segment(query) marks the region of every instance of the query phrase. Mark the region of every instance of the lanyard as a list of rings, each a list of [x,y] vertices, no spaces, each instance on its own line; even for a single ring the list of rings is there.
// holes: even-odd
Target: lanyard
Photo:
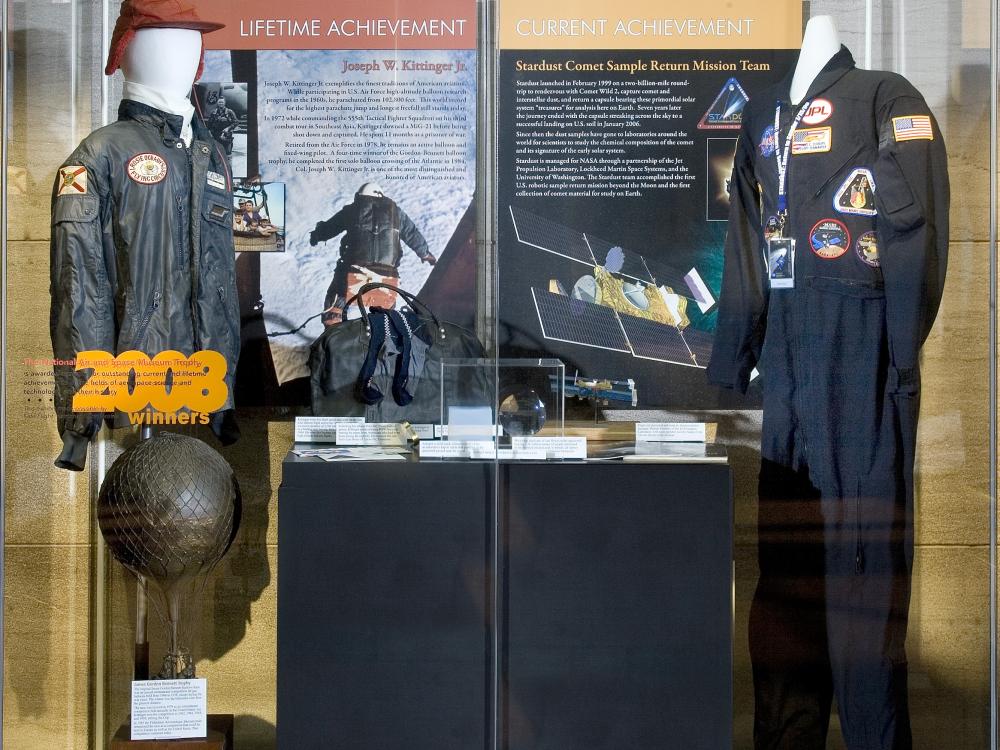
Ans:
[[[779,188],[778,197],[778,211],[782,214],[787,213],[786,177],[789,158],[794,134],[799,124],[811,103],[808,99],[801,107],[794,120],[785,139],[784,148],[780,153],[775,149],[778,165]],[[774,129],[775,139],[779,140],[781,105],[780,101],[776,104]]]

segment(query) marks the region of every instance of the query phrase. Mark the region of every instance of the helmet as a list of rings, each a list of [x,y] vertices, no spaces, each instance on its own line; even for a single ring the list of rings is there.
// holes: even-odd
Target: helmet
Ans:
[[[375,182],[369,182],[362,185],[357,192],[357,195],[373,197],[385,197],[385,194],[381,186]]]

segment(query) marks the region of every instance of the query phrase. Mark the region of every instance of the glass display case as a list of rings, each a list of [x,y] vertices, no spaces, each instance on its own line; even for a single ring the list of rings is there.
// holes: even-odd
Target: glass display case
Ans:
[[[593,0],[326,3],[290,0],[279,13],[263,0],[162,3],[157,0],[8,1],[3,5],[3,636],[3,747],[128,748],[134,683],[156,676],[206,679],[205,739],[246,750],[280,747],[546,748],[765,747],[774,736],[801,736],[798,747],[867,748],[890,736],[895,747],[997,747],[997,8],[983,0],[941,4],[882,2],[615,3]]]

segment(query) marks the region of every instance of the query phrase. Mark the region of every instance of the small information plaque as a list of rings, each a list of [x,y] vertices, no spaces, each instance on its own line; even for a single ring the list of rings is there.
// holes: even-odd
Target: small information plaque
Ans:
[[[706,442],[707,432],[705,423],[637,423],[635,429],[635,436],[636,442]]]
[[[419,454],[421,458],[456,458],[491,459],[496,456],[496,448],[492,440],[479,441],[443,440],[441,441],[420,441],[419,446]]]
[[[364,417],[295,417],[295,433],[294,442],[299,443],[336,443],[336,429],[338,424],[364,424]]]
[[[406,442],[402,425],[395,423],[379,423],[345,424],[336,425],[336,443],[340,446],[350,445],[373,446],[405,446]]]
[[[515,454],[519,456],[536,452],[544,452],[546,458],[557,459],[587,459],[587,437],[513,437],[511,446]]]
[[[132,682],[131,699],[131,740],[155,740],[203,738],[207,736],[207,683],[205,679],[179,679],[175,680],[138,680]]]

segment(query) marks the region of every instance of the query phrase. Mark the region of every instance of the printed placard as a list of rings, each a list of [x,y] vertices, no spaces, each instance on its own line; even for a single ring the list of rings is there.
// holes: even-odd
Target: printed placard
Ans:
[[[494,444],[491,440],[479,441],[443,440],[439,441],[423,441],[419,443],[418,450],[421,458],[454,458],[491,459],[495,457],[497,453]]]
[[[336,443],[336,426],[343,424],[365,424],[365,417],[295,417],[295,424],[294,443]]]
[[[132,682],[131,695],[131,740],[164,740],[202,738],[207,737],[207,680],[201,679],[151,680],[137,680]]]
[[[637,442],[706,442],[707,432],[705,423],[636,423],[635,438]]]
[[[547,459],[585,459],[587,455],[587,437],[512,437],[512,448],[514,452],[522,454],[533,451],[544,452]]]
[[[336,442],[338,446],[351,445],[374,446],[401,446],[406,444],[402,425],[395,423],[367,423],[357,424],[349,423],[336,425]]]

